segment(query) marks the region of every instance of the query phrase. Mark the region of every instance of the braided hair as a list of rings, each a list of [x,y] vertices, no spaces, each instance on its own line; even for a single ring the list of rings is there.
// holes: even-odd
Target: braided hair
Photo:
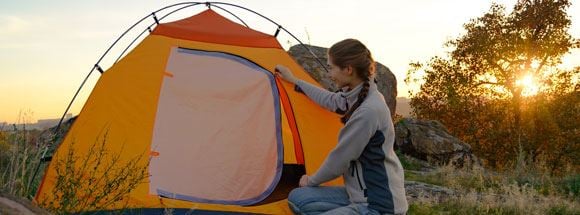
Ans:
[[[332,63],[343,69],[349,66],[352,67],[358,77],[364,81],[363,86],[354,105],[349,108],[341,118],[342,123],[346,123],[352,115],[355,110],[361,105],[368,95],[370,84],[370,78],[375,74],[375,63],[370,52],[366,47],[366,46],[356,39],[345,39],[333,45],[328,52],[329,57],[332,59]]]

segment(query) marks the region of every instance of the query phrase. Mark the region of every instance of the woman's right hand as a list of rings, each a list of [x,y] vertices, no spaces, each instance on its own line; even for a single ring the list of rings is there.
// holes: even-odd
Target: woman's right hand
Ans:
[[[289,68],[286,67],[282,65],[278,64],[275,68],[275,75],[280,76],[282,79],[295,84],[299,79],[296,78],[292,73]]]
[[[308,175],[304,175],[300,178],[299,182],[299,186],[302,187],[308,186],[308,178],[309,176]]]

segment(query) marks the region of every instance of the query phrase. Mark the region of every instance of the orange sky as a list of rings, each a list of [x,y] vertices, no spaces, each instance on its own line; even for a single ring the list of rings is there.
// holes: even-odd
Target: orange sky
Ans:
[[[37,119],[60,118],[79,85],[97,60],[110,44],[126,29],[139,19],[157,9],[178,1],[132,0],[125,1],[107,0],[73,1],[56,0],[52,1],[4,1],[0,3],[0,122],[19,122],[19,113],[26,113],[25,121],[34,123]],[[337,41],[348,37],[360,39],[371,49],[375,58],[390,68],[397,78],[399,96],[406,96],[408,88],[403,81],[410,61],[424,61],[435,55],[444,54],[442,44],[447,40],[458,36],[462,31],[462,25],[470,19],[481,15],[488,10],[491,1],[483,0],[464,1],[456,0],[428,1],[424,0],[392,1],[371,0],[363,1],[341,1],[329,0],[313,1],[301,0],[278,3],[263,0],[227,1],[255,10],[281,24],[306,43],[327,47]],[[276,27],[250,14],[234,10],[253,28],[272,34]],[[78,114],[98,77],[96,72],[91,77],[73,106],[71,113]],[[574,2],[568,13],[573,21],[570,33],[580,38],[580,2]],[[564,58],[565,68],[580,64],[580,51],[576,50]],[[286,47],[297,43],[286,35],[281,34],[278,41]],[[101,64],[105,70],[121,50],[113,50],[112,55]],[[173,18],[177,20],[203,8],[176,14]],[[511,7],[516,0],[503,0],[498,2]]]

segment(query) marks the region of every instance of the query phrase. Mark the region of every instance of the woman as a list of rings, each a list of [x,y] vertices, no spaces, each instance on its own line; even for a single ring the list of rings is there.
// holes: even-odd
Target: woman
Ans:
[[[326,158],[321,167],[313,175],[303,175],[299,183],[300,187],[293,190],[289,195],[288,200],[290,208],[297,214],[405,214],[408,208],[404,187],[403,169],[398,158],[393,150],[395,133],[389,110],[382,95],[374,82],[375,64],[370,52],[360,41],[353,39],[347,39],[334,44],[328,51],[328,64],[331,78],[343,92],[332,93],[296,78],[288,68],[282,65],[276,65],[275,74],[285,80],[295,84],[299,88],[313,101],[325,108],[343,115],[341,119],[344,124],[339,133],[339,142]],[[343,175],[345,187],[325,187],[320,185]]]

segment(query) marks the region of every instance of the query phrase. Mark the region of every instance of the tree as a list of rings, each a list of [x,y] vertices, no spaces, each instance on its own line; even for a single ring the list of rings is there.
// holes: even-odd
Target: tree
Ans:
[[[530,136],[522,131],[522,103],[535,95],[520,81],[526,77],[536,81],[540,92],[570,93],[570,89],[556,87],[560,76],[569,76],[569,72],[557,69],[562,57],[572,49],[580,47],[580,40],[573,38],[568,32],[571,22],[566,12],[571,3],[567,0],[518,0],[512,11],[508,14],[504,6],[495,4],[482,16],[471,20],[464,26],[466,33],[444,44],[453,50],[444,57],[435,56],[426,64],[412,63],[406,80],[408,84],[420,82],[415,77],[424,72],[420,91],[415,93],[411,99],[413,114],[419,118],[437,119],[443,122],[451,132],[473,145],[475,150],[488,157],[492,166],[502,165],[504,158],[522,147],[527,151],[534,151],[534,145],[524,144]],[[572,78],[566,84],[571,84]]]

